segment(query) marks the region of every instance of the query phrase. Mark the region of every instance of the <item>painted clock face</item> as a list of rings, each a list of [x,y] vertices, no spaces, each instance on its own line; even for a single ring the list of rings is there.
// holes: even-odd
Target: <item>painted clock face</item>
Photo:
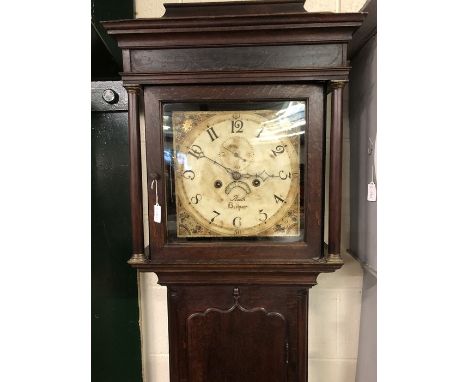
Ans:
[[[299,236],[300,215],[299,207],[300,185],[300,140],[292,120],[279,111],[265,110],[243,110],[245,111],[173,112],[172,121],[174,127],[175,169],[176,221],[178,237]]]

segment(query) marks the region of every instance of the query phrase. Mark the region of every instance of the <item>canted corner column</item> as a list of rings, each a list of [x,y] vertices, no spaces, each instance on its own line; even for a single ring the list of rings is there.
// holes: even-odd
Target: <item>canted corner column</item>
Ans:
[[[342,136],[343,114],[343,89],[348,81],[330,81],[331,101],[331,117],[330,140],[330,156],[329,179],[329,216],[328,239],[328,262],[342,262],[341,251],[341,220],[342,176]]]
[[[127,85],[126,88],[128,95],[128,118],[129,140],[130,172],[130,196],[131,218],[132,244],[132,254],[127,263],[134,264],[146,262],[146,257],[144,253],[143,215],[142,194],[142,177],[141,154],[140,132],[139,119],[139,95],[141,90],[139,85]]]

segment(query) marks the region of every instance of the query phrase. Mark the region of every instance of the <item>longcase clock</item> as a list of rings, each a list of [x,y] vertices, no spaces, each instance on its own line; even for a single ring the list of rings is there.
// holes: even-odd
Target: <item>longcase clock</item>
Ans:
[[[307,316],[308,290],[321,272],[332,272],[343,265],[340,252],[342,109],[342,92],[348,78],[347,46],[353,33],[362,23],[364,15],[359,13],[307,13],[301,1],[272,0],[248,2],[165,4],[166,12],[163,18],[103,22],[105,29],[117,39],[123,53],[124,70],[122,78],[129,95],[129,129],[133,252],[128,264],[142,272],[155,272],[161,285],[167,286],[168,302],[171,382],[307,382]],[[324,200],[326,97],[329,92],[331,97],[328,248],[323,241],[325,204]],[[148,200],[142,198],[141,149],[146,151]],[[142,203],[148,204],[150,245],[144,249]],[[141,106],[145,121],[146,147],[140,148],[139,114]]]

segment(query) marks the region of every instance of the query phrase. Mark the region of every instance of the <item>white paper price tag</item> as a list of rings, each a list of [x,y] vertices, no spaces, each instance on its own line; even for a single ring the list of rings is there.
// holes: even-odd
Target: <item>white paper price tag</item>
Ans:
[[[376,186],[374,182],[372,180],[372,182],[368,184],[368,188],[367,199],[368,201],[375,202],[376,200]]]
[[[154,222],[159,223],[161,223],[161,206],[157,203],[158,204],[154,205]]]

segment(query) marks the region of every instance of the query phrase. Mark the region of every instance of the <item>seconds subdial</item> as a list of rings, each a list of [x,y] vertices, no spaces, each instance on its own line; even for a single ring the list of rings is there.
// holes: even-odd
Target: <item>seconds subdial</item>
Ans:
[[[239,136],[234,136],[236,137],[231,137],[222,142],[220,152],[219,150],[219,155],[223,160],[227,167],[231,168],[236,171],[239,171],[245,169],[253,161],[255,156],[253,147],[246,138]]]

